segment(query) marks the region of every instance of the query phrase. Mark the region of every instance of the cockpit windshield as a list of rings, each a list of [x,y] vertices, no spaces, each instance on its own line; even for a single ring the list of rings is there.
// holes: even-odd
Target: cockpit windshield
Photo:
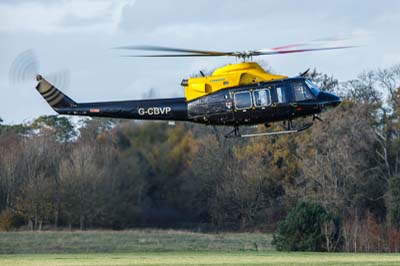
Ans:
[[[317,95],[321,92],[320,91],[317,86],[308,79],[305,80],[305,81],[307,85],[312,92],[314,96],[319,96]]]

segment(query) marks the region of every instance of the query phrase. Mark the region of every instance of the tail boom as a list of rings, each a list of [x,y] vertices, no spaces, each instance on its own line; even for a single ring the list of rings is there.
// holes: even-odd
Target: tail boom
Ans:
[[[188,120],[187,104],[185,98],[173,98],[163,99],[141,100],[123,101],[107,102],[77,103],[56,88],[42,77],[43,76],[38,75],[37,79],[39,83],[36,88],[41,95],[56,112],[60,114],[96,117],[102,117],[121,118],[145,120],[167,120],[184,121]]]
[[[172,120],[183,121],[187,120],[187,104],[184,98],[174,98],[170,99],[141,100],[133,101],[106,102],[84,103],[79,103],[75,108],[54,108],[59,114],[89,116],[94,117],[101,117],[122,118],[144,120]]]

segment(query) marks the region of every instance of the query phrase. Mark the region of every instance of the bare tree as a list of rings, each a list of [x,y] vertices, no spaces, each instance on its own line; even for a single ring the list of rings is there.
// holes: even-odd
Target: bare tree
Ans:
[[[89,216],[93,213],[96,188],[97,182],[103,173],[101,168],[96,163],[96,149],[89,144],[81,144],[75,146],[68,158],[64,158],[61,164],[60,171],[60,178],[64,191],[64,207],[69,217],[68,223],[71,225],[75,220],[79,220],[79,229],[84,230]]]

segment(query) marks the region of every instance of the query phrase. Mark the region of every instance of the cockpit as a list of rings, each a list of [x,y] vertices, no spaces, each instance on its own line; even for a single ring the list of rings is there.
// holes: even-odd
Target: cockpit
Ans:
[[[314,96],[317,97],[320,92],[320,91],[316,85],[311,81],[309,79],[305,79],[305,82],[308,87],[311,91]]]

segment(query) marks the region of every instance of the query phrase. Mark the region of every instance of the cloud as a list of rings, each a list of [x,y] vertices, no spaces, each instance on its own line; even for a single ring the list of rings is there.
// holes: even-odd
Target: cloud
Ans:
[[[246,21],[252,20],[257,17],[268,16],[277,11],[281,11],[282,5],[275,1],[254,0],[252,1],[243,1],[221,0],[217,1],[211,0],[195,1],[177,0],[171,1],[143,0],[137,0],[134,6],[125,6],[123,10],[123,17],[120,23],[120,28],[128,32],[145,32],[151,30],[158,30],[158,28],[191,25],[205,25],[216,30],[221,23],[237,24]]]
[[[64,92],[77,101],[92,101],[138,99],[151,88],[159,89],[161,98],[178,93],[182,95],[181,79],[201,70],[210,70],[225,64],[237,62],[232,58],[122,58],[118,56],[137,52],[110,50],[111,47],[126,45],[155,45],[227,51],[236,51],[265,48],[329,37],[351,37],[356,39],[353,44],[367,44],[359,48],[337,51],[265,57],[259,59],[267,61],[277,73],[295,75],[309,67],[315,67],[342,80],[353,78],[364,69],[384,67],[399,61],[398,35],[400,0],[367,1],[362,5],[356,1],[340,0],[331,1],[309,0],[298,1],[284,0],[217,0],[188,1],[184,0],[39,0],[0,0],[0,116],[8,122],[17,122],[43,114],[54,114],[50,107],[46,105],[34,89],[34,84],[25,84],[19,88],[10,88],[8,81],[9,68],[15,57],[23,51],[32,48],[37,52],[41,62],[41,71],[45,74],[65,68],[71,69],[71,87]]]
[[[94,0],[96,1],[84,0],[42,1],[41,2],[30,0],[32,1],[17,1],[17,3],[6,2],[0,3],[0,32],[36,32],[43,33],[66,32],[78,32],[99,31],[107,33],[113,32],[117,27],[121,18],[123,8],[134,4],[135,0],[123,0],[119,1],[105,0]]]

